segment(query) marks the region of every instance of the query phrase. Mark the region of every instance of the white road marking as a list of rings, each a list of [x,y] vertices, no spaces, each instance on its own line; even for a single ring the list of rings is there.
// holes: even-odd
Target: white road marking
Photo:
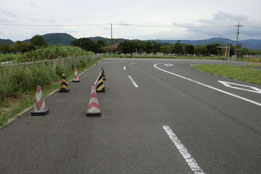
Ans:
[[[164,66],[171,67],[169,66],[173,66],[173,64],[164,64]]]
[[[164,125],[163,128],[168,135],[171,140],[175,145],[177,149],[178,149],[180,153],[183,157],[188,165],[194,173],[195,174],[204,174],[203,170],[200,168],[196,161],[190,154],[186,148],[181,142],[171,129],[168,125]]]
[[[129,78],[132,83],[133,83],[134,87],[138,88],[139,86],[137,84],[129,74],[128,76]]]
[[[227,87],[235,89],[242,90],[250,92],[258,93],[261,94],[261,89],[260,89],[256,87],[246,85],[234,83],[225,81],[217,81]],[[241,88],[244,87],[246,88]],[[248,88],[250,89],[247,89]]]
[[[123,70],[126,70],[126,66],[125,67],[124,65]]]
[[[245,98],[234,94],[228,92],[217,88],[212,86],[208,85],[205,84],[191,79],[180,75],[178,74],[173,73],[169,71],[162,69],[156,66],[159,64],[154,64],[154,67],[159,70],[164,72],[178,77],[192,82],[206,87],[217,91],[223,93],[234,97],[248,102],[254,104],[258,106],[261,106],[261,103]]]
[[[129,63],[129,65],[133,65],[138,63],[135,62],[133,63]]]

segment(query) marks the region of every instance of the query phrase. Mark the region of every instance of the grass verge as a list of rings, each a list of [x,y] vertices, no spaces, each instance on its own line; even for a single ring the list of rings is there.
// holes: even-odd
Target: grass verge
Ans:
[[[0,103],[0,128],[4,127],[9,124],[8,123],[9,120],[14,119],[20,117],[19,113],[26,109],[34,104],[35,96],[35,91],[28,91],[18,96],[9,98],[3,102]],[[42,87],[43,95],[45,97],[50,93],[60,87],[60,80],[55,80],[57,81],[54,81],[49,85]],[[79,74],[84,71],[88,69],[92,66],[100,62],[101,58],[98,58],[93,61],[88,63],[84,67],[82,66],[78,68],[78,72]],[[67,75],[67,79],[72,79],[73,77],[73,73],[71,73]]]
[[[14,61],[14,62],[21,57],[22,57],[22,54],[0,54],[0,62],[3,62]]]
[[[229,78],[234,79],[241,80],[239,81],[244,81],[256,84],[261,85],[261,70],[255,69],[254,70],[252,66],[238,65],[226,65],[208,64],[202,64],[198,65],[192,65],[196,70],[207,73]]]
[[[101,57],[106,58],[149,58],[166,59],[211,59],[224,60],[224,57],[218,56],[213,57],[207,56],[178,56],[164,55],[160,56],[154,55],[120,55],[114,54],[112,55],[104,55]]]

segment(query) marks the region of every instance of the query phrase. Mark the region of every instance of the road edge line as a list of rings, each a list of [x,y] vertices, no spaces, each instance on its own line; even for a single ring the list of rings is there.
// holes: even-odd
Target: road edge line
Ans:
[[[178,74],[176,74],[172,72],[165,70],[156,66],[159,64],[154,64],[154,67],[159,70],[166,73],[170,74],[183,79],[189,81],[200,85],[206,87],[217,91],[231,96],[237,98],[248,102],[254,104],[258,106],[261,106],[261,103],[257,102],[253,100],[247,99],[249,98],[242,97],[238,95],[228,92],[212,86],[205,84],[189,78],[182,76]]]

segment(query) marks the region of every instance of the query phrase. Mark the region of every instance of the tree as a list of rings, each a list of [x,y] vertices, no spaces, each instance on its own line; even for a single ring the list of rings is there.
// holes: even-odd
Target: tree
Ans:
[[[79,38],[81,39],[77,39],[73,41],[72,41],[71,45],[73,46],[77,46],[87,51],[91,51],[97,53],[103,53],[104,51],[101,46],[90,39],[88,38]]]
[[[171,50],[170,46],[161,46],[160,48],[160,52],[165,53],[163,54],[168,54],[172,51]]]
[[[208,44],[206,45],[207,53],[208,56],[213,55],[217,55],[218,53],[218,48],[217,47],[221,45],[218,43],[211,43],[213,44]]]
[[[190,44],[186,44],[185,46],[184,44],[184,53],[189,54],[194,54],[195,53],[194,46]]]
[[[10,52],[9,46],[5,43],[1,43],[0,46],[0,53],[5,53],[3,54],[8,53]]]
[[[48,45],[47,43],[42,36],[38,35],[36,35],[31,38],[31,42],[34,46],[39,47],[44,47]]]
[[[19,42],[15,42],[17,43],[10,46],[10,51],[12,51],[14,53],[24,53],[35,49],[35,46],[30,43],[23,42],[21,41],[17,41]]]
[[[194,47],[195,51],[195,54],[198,55],[202,55],[206,56],[207,54],[207,50],[205,45],[200,46],[202,45],[198,45]]]
[[[107,42],[106,44],[105,40],[101,39],[97,41],[97,44],[101,46],[102,47],[103,47],[107,46]]]
[[[180,40],[176,42],[172,47],[172,52],[176,54],[183,54],[183,50],[181,42],[180,44],[181,41]]]
[[[125,41],[119,44],[118,49],[119,53],[123,53],[125,54],[129,53],[131,54],[137,51],[135,50],[138,49],[138,45],[137,42],[129,40],[127,41]]]

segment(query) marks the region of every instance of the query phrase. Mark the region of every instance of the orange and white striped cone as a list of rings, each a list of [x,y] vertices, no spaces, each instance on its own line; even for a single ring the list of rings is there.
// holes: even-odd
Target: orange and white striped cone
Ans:
[[[44,100],[42,93],[41,86],[39,85],[37,85],[36,96],[35,100],[34,109],[31,113],[32,116],[41,116],[45,115],[49,113],[49,109],[46,108]]]
[[[75,67],[74,74],[74,79],[71,81],[76,82],[80,82],[78,74],[77,67]]]
[[[98,99],[96,91],[96,86],[94,85],[92,85],[91,90],[90,98],[88,108],[86,114],[88,116],[101,116],[101,111],[99,106]]]

